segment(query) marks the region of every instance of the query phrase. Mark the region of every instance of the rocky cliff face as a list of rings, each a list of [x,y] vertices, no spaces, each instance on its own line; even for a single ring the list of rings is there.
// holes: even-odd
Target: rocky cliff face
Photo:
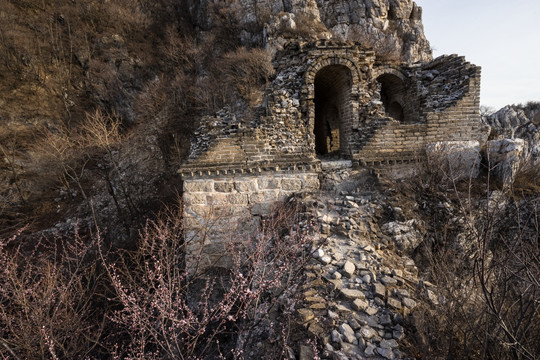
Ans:
[[[483,122],[490,127],[490,139],[496,140],[505,139],[524,139],[524,145],[523,158],[534,163],[540,163],[540,103],[531,102],[526,105],[509,105],[492,114],[483,117]]]
[[[244,45],[262,45],[273,51],[279,50],[289,38],[307,38],[312,39],[329,38],[356,41],[374,49],[382,58],[401,61],[409,63],[431,60],[432,55],[429,43],[425,37],[421,20],[423,10],[411,0],[400,1],[392,0],[278,0],[267,1],[257,0],[229,0],[225,6],[207,0],[202,2],[193,2],[190,7],[193,18],[202,27],[210,27],[217,20],[207,15],[212,13],[211,9],[222,6],[216,14],[231,16],[238,25],[240,39]]]

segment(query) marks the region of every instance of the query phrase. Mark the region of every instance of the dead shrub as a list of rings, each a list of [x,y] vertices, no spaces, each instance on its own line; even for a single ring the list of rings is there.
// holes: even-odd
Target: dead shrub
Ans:
[[[171,71],[177,72],[180,70],[184,73],[192,73],[196,71],[196,66],[204,56],[202,53],[202,48],[196,45],[194,38],[187,36],[181,36],[175,28],[171,26],[166,28],[165,33],[166,41],[162,46],[161,50],[165,57],[166,61],[165,65],[169,67]]]
[[[349,36],[350,41],[358,42],[365,47],[374,50],[378,60],[394,62],[400,60],[401,56],[401,50],[398,39],[391,35],[388,35],[366,26],[362,27],[355,26],[351,28]]]
[[[82,238],[75,232],[72,237],[44,239],[34,246],[20,244],[18,237],[7,239],[0,239],[0,356],[4,358],[55,359],[84,358],[92,354],[100,340],[103,329],[103,308],[96,304],[100,291],[100,278],[96,263],[91,257],[93,244],[85,244]]]
[[[425,263],[424,269],[428,277],[438,287],[433,290],[436,300],[425,298],[425,302],[411,317],[411,324],[415,332],[408,340],[413,344],[411,352],[423,358],[535,359],[540,352],[540,348],[535,335],[540,329],[540,305],[537,300],[540,293],[540,253],[538,240],[540,236],[539,217],[539,200],[537,195],[517,197],[500,192],[484,192],[488,197],[481,197],[469,190],[462,191],[455,186],[454,216],[433,224],[432,240],[424,242],[421,253]]]
[[[516,172],[512,186],[513,188],[513,192],[519,194],[527,194],[531,195],[540,193],[540,162],[535,163],[531,161],[523,161]]]
[[[305,12],[300,12],[295,14],[295,20],[296,26],[292,29],[281,29],[284,31],[284,35],[287,35],[296,38],[303,38],[315,40],[320,39],[323,34],[328,33],[326,26],[311,13]]]
[[[226,83],[231,84],[233,88],[247,101],[253,106],[262,100],[262,92],[261,87],[267,83],[269,77],[273,75],[274,71],[271,61],[271,56],[263,49],[253,49],[249,50],[243,47],[235,51],[225,54],[222,63]]]
[[[281,325],[287,327],[293,304],[287,304],[284,309],[279,306],[285,298],[294,303],[298,284],[298,277],[306,260],[305,253],[309,238],[299,231],[295,207],[281,207],[251,239],[232,239],[224,255],[232,258],[232,268],[189,274],[184,264],[185,246],[182,240],[182,226],[179,215],[174,212],[167,214],[154,222],[149,222],[143,231],[136,251],[124,254],[119,261],[111,263],[104,259],[118,299],[124,307],[111,317],[125,333],[127,341],[121,344],[119,356],[136,358],[245,358],[258,339],[252,338],[259,326],[271,327],[269,337],[275,341],[279,338],[280,345],[269,347],[273,358],[282,357],[286,344],[288,331],[280,329]]]
[[[77,134],[63,127],[55,129],[45,129],[40,140],[36,142],[31,150],[31,155],[32,161],[30,165],[30,169],[31,173],[40,174],[40,187],[34,187],[35,192],[44,192],[59,184],[69,191],[73,186],[82,193],[85,198],[86,194],[82,185],[87,160],[84,154],[84,148]]]

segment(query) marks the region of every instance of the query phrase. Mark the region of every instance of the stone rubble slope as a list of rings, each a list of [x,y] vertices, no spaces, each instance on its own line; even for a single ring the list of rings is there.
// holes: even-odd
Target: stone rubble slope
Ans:
[[[403,359],[408,356],[400,350],[400,341],[405,337],[404,319],[417,305],[418,288],[424,286],[423,293],[435,303],[437,298],[432,284],[419,281],[417,268],[413,260],[403,253],[414,249],[422,239],[422,235],[415,225],[415,220],[400,222],[388,222],[379,227],[384,201],[381,193],[356,189],[348,191],[341,190],[333,195],[328,192],[304,200],[308,206],[314,209],[321,229],[319,238],[313,245],[312,260],[306,268],[307,283],[305,287],[303,307],[298,310],[300,321],[310,335],[322,338],[324,343],[324,351],[320,356],[326,359]],[[302,347],[300,359],[309,359],[314,355],[309,348]],[[351,175],[341,172],[342,179]]]

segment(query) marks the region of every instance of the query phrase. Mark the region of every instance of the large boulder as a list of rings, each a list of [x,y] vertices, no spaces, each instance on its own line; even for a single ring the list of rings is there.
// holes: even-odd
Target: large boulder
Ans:
[[[406,221],[394,221],[382,225],[381,230],[384,234],[391,237],[397,250],[402,253],[411,254],[418,246],[423,241],[423,237],[421,229],[423,227],[421,223],[413,219]]]
[[[503,139],[499,140],[488,141],[487,146],[487,153],[489,168],[490,172],[505,186],[511,185],[522,161],[524,150],[526,146],[526,142],[522,139]]]

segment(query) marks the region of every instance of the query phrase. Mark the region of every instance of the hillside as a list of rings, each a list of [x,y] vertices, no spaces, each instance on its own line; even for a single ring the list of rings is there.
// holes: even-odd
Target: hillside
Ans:
[[[201,115],[214,113],[226,105],[234,105],[241,114],[256,105],[260,98],[257,94],[272,73],[269,56],[279,50],[288,39],[332,37],[359,41],[373,47],[385,57],[410,62],[431,58],[431,53],[421,27],[421,10],[412,2],[351,2],[344,6],[327,2],[288,3],[279,1],[265,2],[218,1],[214,2],[126,1],[72,3],[68,1],[43,2],[27,0],[3,2],[0,9],[2,33],[0,74],[0,135],[3,157],[0,172],[3,204],[0,216],[4,229],[13,230],[25,223],[35,223],[33,230],[48,227],[63,219],[65,211],[88,212],[73,207],[96,195],[97,212],[105,223],[113,217],[131,228],[129,217],[154,209],[158,203],[176,191],[170,183],[179,164],[187,156],[191,135]],[[114,140],[115,158],[103,158],[103,144],[91,143],[96,137],[84,130],[97,114],[119,125],[118,138]],[[139,193],[137,200],[111,196],[117,192]],[[99,162],[109,163],[98,169]]]
[[[513,105],[479,118],[479,68],[456,55],[434,59],[422,26],[422,10],[413,0],[199,0],[147,0],[69,1],[7,0],[0,3],[0,358],[18,359],[536,359],[540,354],[537,335],[540,331],[539,179],[540,149],[538,104]],[[405,141],[422,149],[421,153],[407,149]],[[329,121],[321,122],[321,107]],[[346,119],[348,128],[335,123]]]

